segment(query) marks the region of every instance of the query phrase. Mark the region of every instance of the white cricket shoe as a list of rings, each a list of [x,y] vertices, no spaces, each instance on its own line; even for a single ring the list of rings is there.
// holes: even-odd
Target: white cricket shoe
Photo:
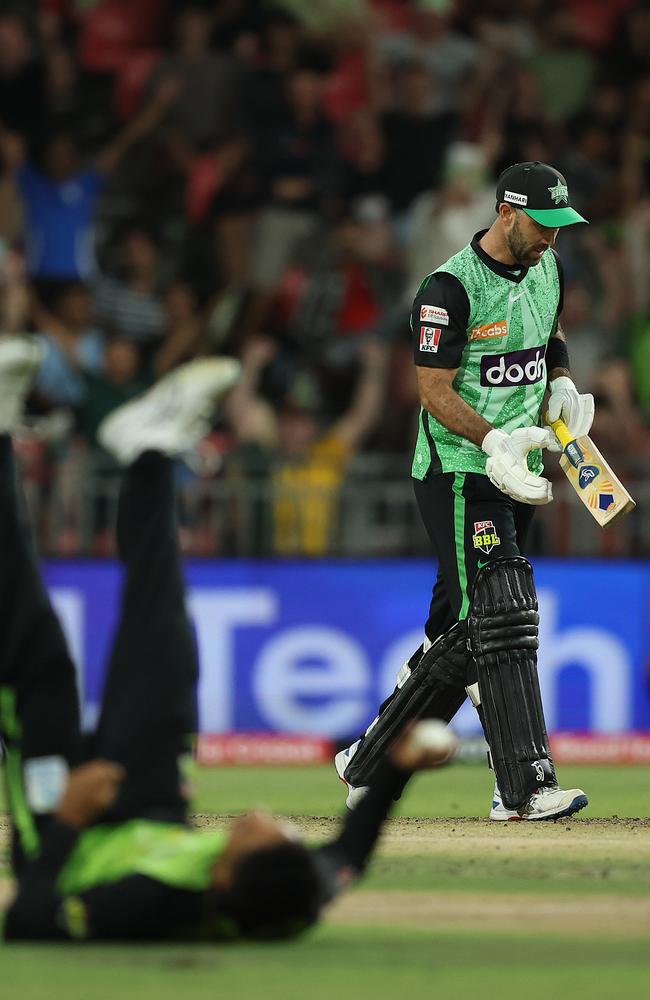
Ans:
[[[508,820],[518,821],[522,818],[516,810],[508,809],[503,803],[498,784],[495,784],[492,805],[489,815],[489,819],[493,821],[510,821]]]
[[[533,792],[526,804],[518,810],[508,809],[503,803],[499,787],[495,785],[492,807],[489,816],[489,820],[500,821],[541,820],[551,820],[570,816],[588,805],[588,798],[582,790],[578,789],[564,790],[558,787],[542,787]]]
[[[42,361],[44,349],[34,338],[27,336],[12,336],[0,337],[0,433],[14,432],[22,414],[23,404]]]
[[[129,465],[142,453],[149,450],[159,451],[169,456],[176,456],[193,447],[208,431],[216,401],[236,383],[242,368],[237,360],[229,358],[206,358],[192,361],[171,372],[144,394],[118,408],[101,422],[97,436],[101,444],[120,464]]]
[[[340,779],[346,787],[348,791],[346,799],[346,807],[352,811],[366,794],[368,790],[368,786],[353,787],[345,778],[344,773],[359,745],[360,740],[350,746],[336,754],[334,761],[336,770]]]

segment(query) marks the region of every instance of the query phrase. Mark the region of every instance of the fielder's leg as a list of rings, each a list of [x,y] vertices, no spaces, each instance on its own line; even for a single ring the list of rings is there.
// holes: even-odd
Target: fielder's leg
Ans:
[[[126,471],[119,502],[117,529],[119,552],[126,569],[120,621],[110,661],[99,723],[93,743],[93,754],[121,763],[128,774],[113,814],[122,817],[136,815],[183,821],[187,803],[182,790],[182,761],[190,751],[197,726],[195,696],[198,669],[195,643],[186,610],[180,556],[177,540],[176,504],[173,463],[167,456],[151,451],[142,454]]]
[[[187,806],[182,769],[197,727],[195,692],[198,671],[196,648],[186,609],[178,536],[174,474],[171,458],[196,443],[207,431],[216,400],[235,383],[240,365],[231,359],[208,359],[181,366],[140,398],[117,409],[98,429],[101,442],[127,469],[120,498],[117,530],[119,550],[126,569],[121,618],[111,658],[100,719],[94,741],[94,754],[122,763],[127,774],[112,815],[121,819],[136,815],[182,822]]]
[[[40,575],[37,557],[18,487],[10,432],[14,427],[41,356],[38,346],[26,338],[8,338],[0,342],[0,551],[0,727],[5,747],[4,772],[13,829],[12,843],[14,868],[17,872],[25,858],[34,858],[39,852],[40,830],[55,807],[66,783],[69,764],[77,761],[80,751],[79,711],[75,671],[61,628]]]

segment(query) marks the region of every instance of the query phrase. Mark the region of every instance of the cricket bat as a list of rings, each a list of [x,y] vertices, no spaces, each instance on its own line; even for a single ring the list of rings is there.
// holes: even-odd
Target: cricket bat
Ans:
[[[598,523],[603,527],[609,525],[617,518],[634,509],[636,504],[623,485],[615,475],[601,454],[587,435],[575,439],[562,419],[552,422],[547,421],[557,436],[563,448],[563,452],[560,458],[560,466],[581,500]]]

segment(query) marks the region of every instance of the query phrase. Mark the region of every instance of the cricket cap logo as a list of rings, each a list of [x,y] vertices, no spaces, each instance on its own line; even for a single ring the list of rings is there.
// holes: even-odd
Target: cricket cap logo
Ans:
[[[552,199],[555,204],[558,205],[562,202],[568,205],[568,186],[559,180],[558,180],[555,186],[547,187]]]
[[[537,161],[528,161],[520,163],[512,164],[498,178],[496,189],[496,211],[500,212],[501,203],[509,203],[515,210],[526,214],[539,224],[549,228],[558,228],[587,222],[572,206],[567,180],[554,166]]]

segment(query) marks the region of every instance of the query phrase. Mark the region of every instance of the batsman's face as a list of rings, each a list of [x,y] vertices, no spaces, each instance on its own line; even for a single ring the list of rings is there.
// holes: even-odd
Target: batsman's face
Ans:
[[[502,216],[506,244],[515,261],[522,266],[529,267],[537,265],[546,251],[555,244],[559,229],[546,227],[536,222],[523,211],[509,207],[510,211]]]
[[[230,886],[233,874],[239,862],[247,855],[259,850],[297,841],[300,837],[299,831],[289,822],[275,818],[263,810],[256,810],[239,817],[231,826],[229,839],[213,870],[213,883],[217,888],[226,889]]]

